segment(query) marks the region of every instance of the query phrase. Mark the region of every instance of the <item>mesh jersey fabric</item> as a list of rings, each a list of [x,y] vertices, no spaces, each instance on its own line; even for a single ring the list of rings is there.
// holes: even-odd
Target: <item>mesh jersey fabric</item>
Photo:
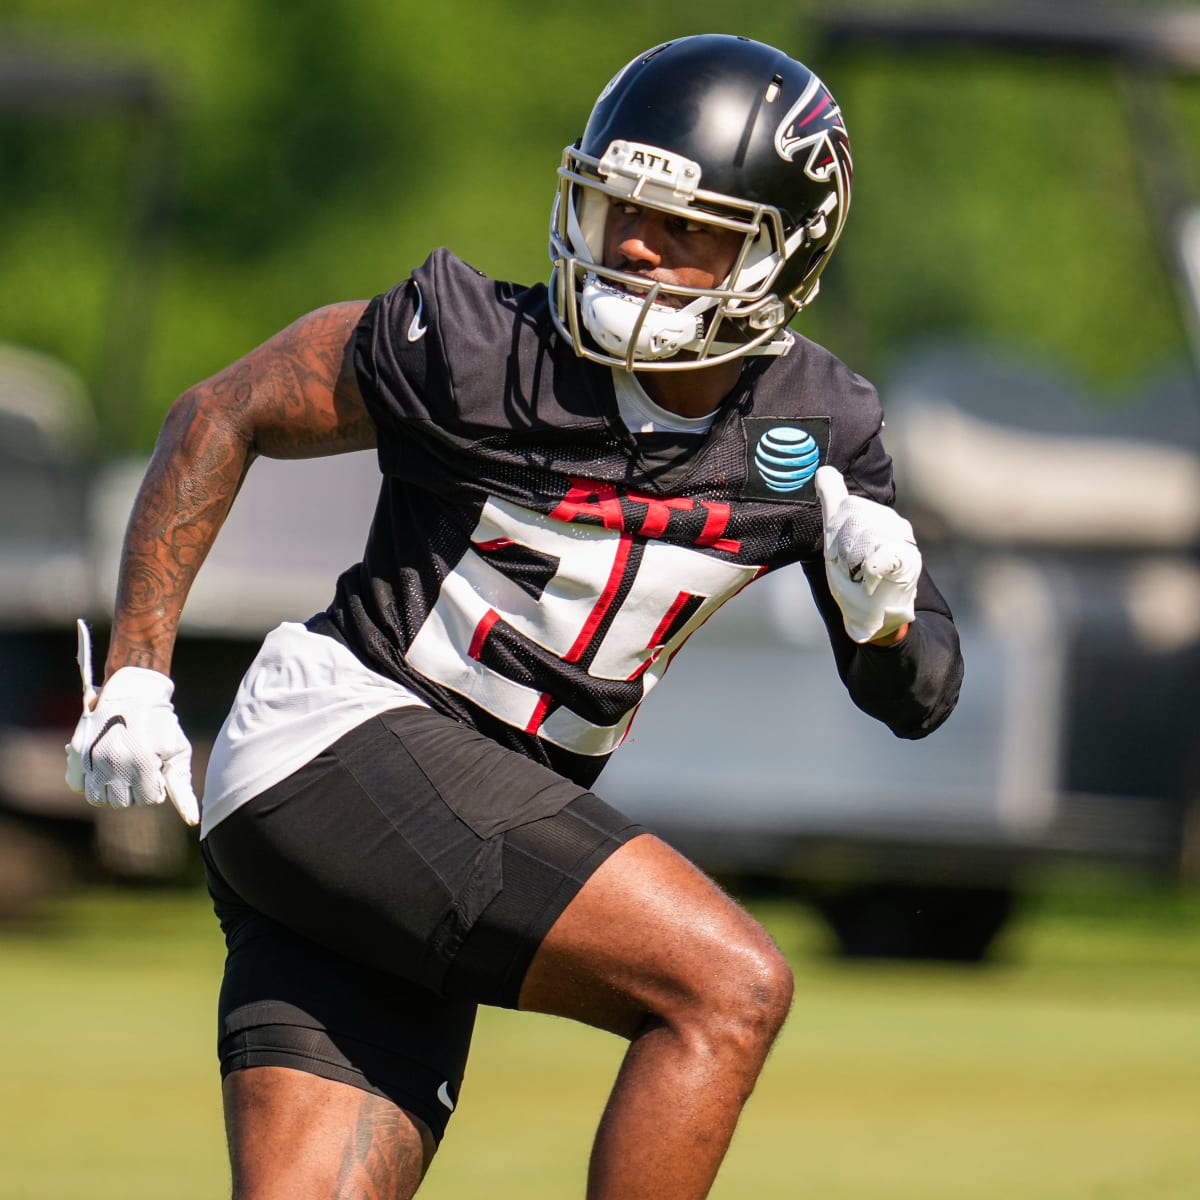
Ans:
[[[811,438],[823,462],[840,469],[854,492],[889,505],[895,499],[890,461],[879,438],[883,415],[874,388],[823,348],[801,337],[786,358],[750,360],[700,446],[665,469],[646,464],[618,414],[610,370],[579,358],[553,331],[546,288],[493,281],[441,249],[406,281],[372,300],[356,333],[353,353],[360,389],[377,430],[382,486],[364,558],[339,578],[334,602],[309,628],[339,638],[362,662],[446,712],[590,787],[674,653],[718,606],[763,572],[794,562],[821,564],[821,513],[811,481],[787,493],[769,491],[755,462],[762,433],[781,429]],[[933,678],[957,652],[957,640],[941,631],[892,658],[924,654]],[[856,652],[818,595],[840,668],[851,673]],[[917,607],[949,618],[945,602],[926,578]],[[900,674],[910,678],[925,669],[913,659]],[[823,587],[823,570],[808,571],[815,592]],[[867,699],[861,706],[886,720],[887,712]]]

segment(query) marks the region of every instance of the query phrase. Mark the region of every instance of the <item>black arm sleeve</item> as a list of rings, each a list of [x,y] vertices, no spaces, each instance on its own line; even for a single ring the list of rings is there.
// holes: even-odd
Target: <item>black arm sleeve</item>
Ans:
[[[839,674],[856,706],[887,725],[900,738],[919,739],[934,731],[947,719],[957,702],[964,671],[959,638],[949,606],[926,571],[921,571],[915,601],[915,618],[903,640],[889,647],[855,643],[845,632],[841,611],[828,586],[823,558],[803,563],[809,584],[827,630]],[[877,436],[870,439],[845,473],[850,492],[891,506],[895,496],[891,461]]]
[[[841,612],[828,587],[823,560],[804,563],[804,570],[828,633],[837,669],[853,702],[864,712],[886,724],[899,738],[918,739],[930,734],[947,719],[956,704],[964,673],[959,639],[948,605],[925,571],[918,582],[914,619],[903,641],[890,646],[853,643],[845,631]]]

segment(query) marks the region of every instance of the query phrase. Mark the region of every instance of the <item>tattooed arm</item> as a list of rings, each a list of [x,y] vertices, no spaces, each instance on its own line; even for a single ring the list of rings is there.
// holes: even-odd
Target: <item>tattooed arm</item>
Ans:
[[[370,448],[375,444],[375,431],[358,391],[348,348],[353,331],[367,304],[351,301],[320,309],[302,318],[228,368],[185,392],[170,410],[134,505],[124,542],[105,678],[127,665],[168,673],[181,613],[187,594],[221,527],[249,467],[256,457],[305,458]]]

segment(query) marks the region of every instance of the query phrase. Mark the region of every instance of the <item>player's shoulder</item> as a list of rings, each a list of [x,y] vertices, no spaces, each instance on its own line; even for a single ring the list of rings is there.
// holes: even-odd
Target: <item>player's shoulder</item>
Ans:
[[[769,375],[775,377],[777,383],[811,397],[820,396],[837,403],[878,404],[878,394],[872,383],[825,346],[813,340],[793,332],[793,343],[790,353],[773,361]]]
[[[828,418],[835,423],[877,428],[882,420],[882,410],[877,390],[872,383],[823,345],[793,332],[793,342],[789,353],[770,360],[758,377],[754,390],[754,408],[764,414]]]
[[[444,247],[435,250],[411,274],[374,298],[364,317],[375,326],[377,335],[398,344],[423,342],[428,345],[465,348],[490,344],[508,345],[514,320],[534,327],[550,328],[545,284],[529,286],[489,277]]]
[[[544,284],[525,285],[514,281],[494,278],[466,262],[444,246],[432,252],[423,264],[412,273],[411,282],[418,290],[427,308],[445,332],[452,328],[456,336],[470,336],[472,329],[487,333],[492,327],[511,327],[514,320],[536,321],[546,305],[547,290]]]
[[[468,263],[448,248],[440,247],[431,252],[422,264],[413,271],[412,278],[440,297],[449,298],[458,294],[469,296],[488,296],[498,288],[511,288],[516,285],[495,280],[481,270]]]
[[[530,285],[489,277],[445,248],[435,250],[410,277],[375,299],[364,318],[358,340],[364,348],[359,374],[366,387],[405,397],[402,410],[409,417],[422,415],[444,429],[469,428],[475,437],[488,430],[509,429],[517,413],[523,428],[574,425],[599,421],[607,395],[611,402],[611,379],[605,371],[579,358],[557,334],[549,310],[548,288],[543,282]]]

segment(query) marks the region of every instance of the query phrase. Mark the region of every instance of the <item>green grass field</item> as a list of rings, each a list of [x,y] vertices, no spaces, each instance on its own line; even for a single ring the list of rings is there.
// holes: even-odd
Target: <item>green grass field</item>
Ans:
[[[809,1196],[830,1200],[1189,1200],[1200,1195],[1200,897],[1169,903],[1134,890],[1110,891],[1103,901],[1058,896],[1017,922],[995,964],[983,969],[836,962],[825,954],[820,929],[787,905],[759,910],[795,963],[799,984],[794,1012],[746,1115],[714,1195],[729,1200]],[[222,949],[200,893],[90,891],[65,900],[34,928],[0,932],[3,1056],[0,1062],[0,1196],[7,1200],[187,1200],[228,1195],[211,1027]],[[423,1191],[427,1200],[564,1200],[580,1195],[589,1136],[621,1049],[614,1039],[558,1020],[492,1011],[483,1013],[461,1107]]]

